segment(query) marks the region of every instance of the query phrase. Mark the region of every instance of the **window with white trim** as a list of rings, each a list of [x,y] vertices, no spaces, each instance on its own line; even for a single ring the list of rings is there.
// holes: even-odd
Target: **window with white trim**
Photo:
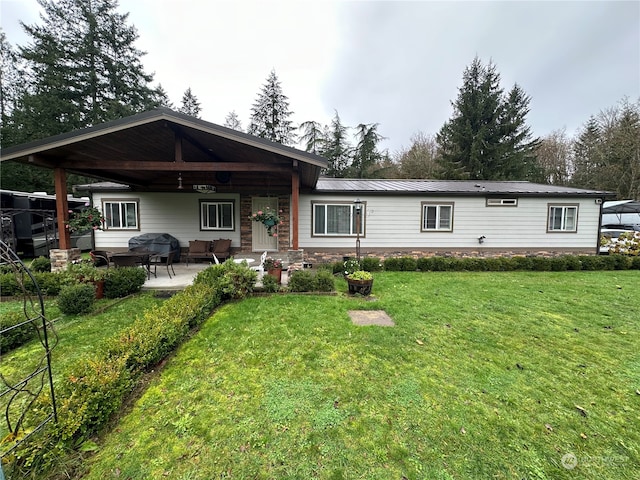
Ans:
[[[138,200],[103,200],[102,204],[103,208],[103,215],[105,218],[105,223],[106,229],[122,229],[139,230],[138,205]]]
[[[356,207],[353,203],[313,203],[313,236],[354,236],[358,234]],[[364,220],[366,208],[364,202],[361,207],[359,231],[360,235],[364,237],[364,230],[365,222]]]
[[[234,201],[200,201],[200,230],[234,230]]]
[[[549,205],[548,226],[547,228],[549,232],[577,232],[577,225],[578,205]]]
[[[453,231],[453,215],[454,203],[438,203],[422,202],[422,210],[421,231]]]
[[[517,206],[518,203],[517,198],[487,198],[486,201],[486,206]]]

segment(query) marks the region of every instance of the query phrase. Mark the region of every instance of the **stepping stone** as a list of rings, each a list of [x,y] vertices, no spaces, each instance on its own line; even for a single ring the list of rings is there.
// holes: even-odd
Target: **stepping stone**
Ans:
[[[352,310],[348,312],[353,324],[361,326],[367,326],[371,325],[391,327],[396,325],[395,324],[392,319],[382,310]]]

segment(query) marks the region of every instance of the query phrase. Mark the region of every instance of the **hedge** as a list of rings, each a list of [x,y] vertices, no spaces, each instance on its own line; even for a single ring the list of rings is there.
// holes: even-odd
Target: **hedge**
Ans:
[[[64,451],[75,448],[90,435],[102,428],[113,414],[119,410],[143,373],[150,370],[185,340],[192,328],[199,326],[217,306],[226,300],[240,297],[250,290],[255,282],[256,272],[226,261],[224,265],[213,265],[199,274],[196,282],[158,306],[145,311],[126,329],[99,345],[91,356],[82,358],[72,366],[59,383],[56,392],[58,403],[58,423],[47,425],[38,439],[19,446],[12,468],[17,472],[23,470],[27,471],[34,465],[39,465],[41,470],[51,467],[55,460],[47,454],[53,450]]]

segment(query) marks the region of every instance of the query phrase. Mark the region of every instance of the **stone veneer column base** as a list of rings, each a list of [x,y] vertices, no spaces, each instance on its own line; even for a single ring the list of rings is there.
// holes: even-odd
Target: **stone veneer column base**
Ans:
[[[290,272],[303,269],[304,256],[304,252],[303,248],[298,250],[288,250],[288,264],[289,262],[288,271]]]
[[[58,271],[62,271],[66,270],[68,264],[72,262],[81,258],[81,252],[79,248],[72,248],[67,250],[61,249],[54,249],[50,250],[51,270],[55,272]]]

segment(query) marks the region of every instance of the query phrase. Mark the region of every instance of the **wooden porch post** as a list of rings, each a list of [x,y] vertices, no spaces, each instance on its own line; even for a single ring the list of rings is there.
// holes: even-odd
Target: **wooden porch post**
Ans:
[[[291,211],[292,249],[295,250],[299,250],[299,238],[298,234],[299,228],[298,222],[299,204],[299,174],[297,170],[297,162],[294,162],[294,170],[291,177],[292,181]]]
[[[66,171],[62,168],[54,168],[54,179],[56,199],[57,221],[59,236],[59,249],[63,250],[67,250],[71,248],[70,233],[66,227],[66,223],[69,219],[66,182]]]

